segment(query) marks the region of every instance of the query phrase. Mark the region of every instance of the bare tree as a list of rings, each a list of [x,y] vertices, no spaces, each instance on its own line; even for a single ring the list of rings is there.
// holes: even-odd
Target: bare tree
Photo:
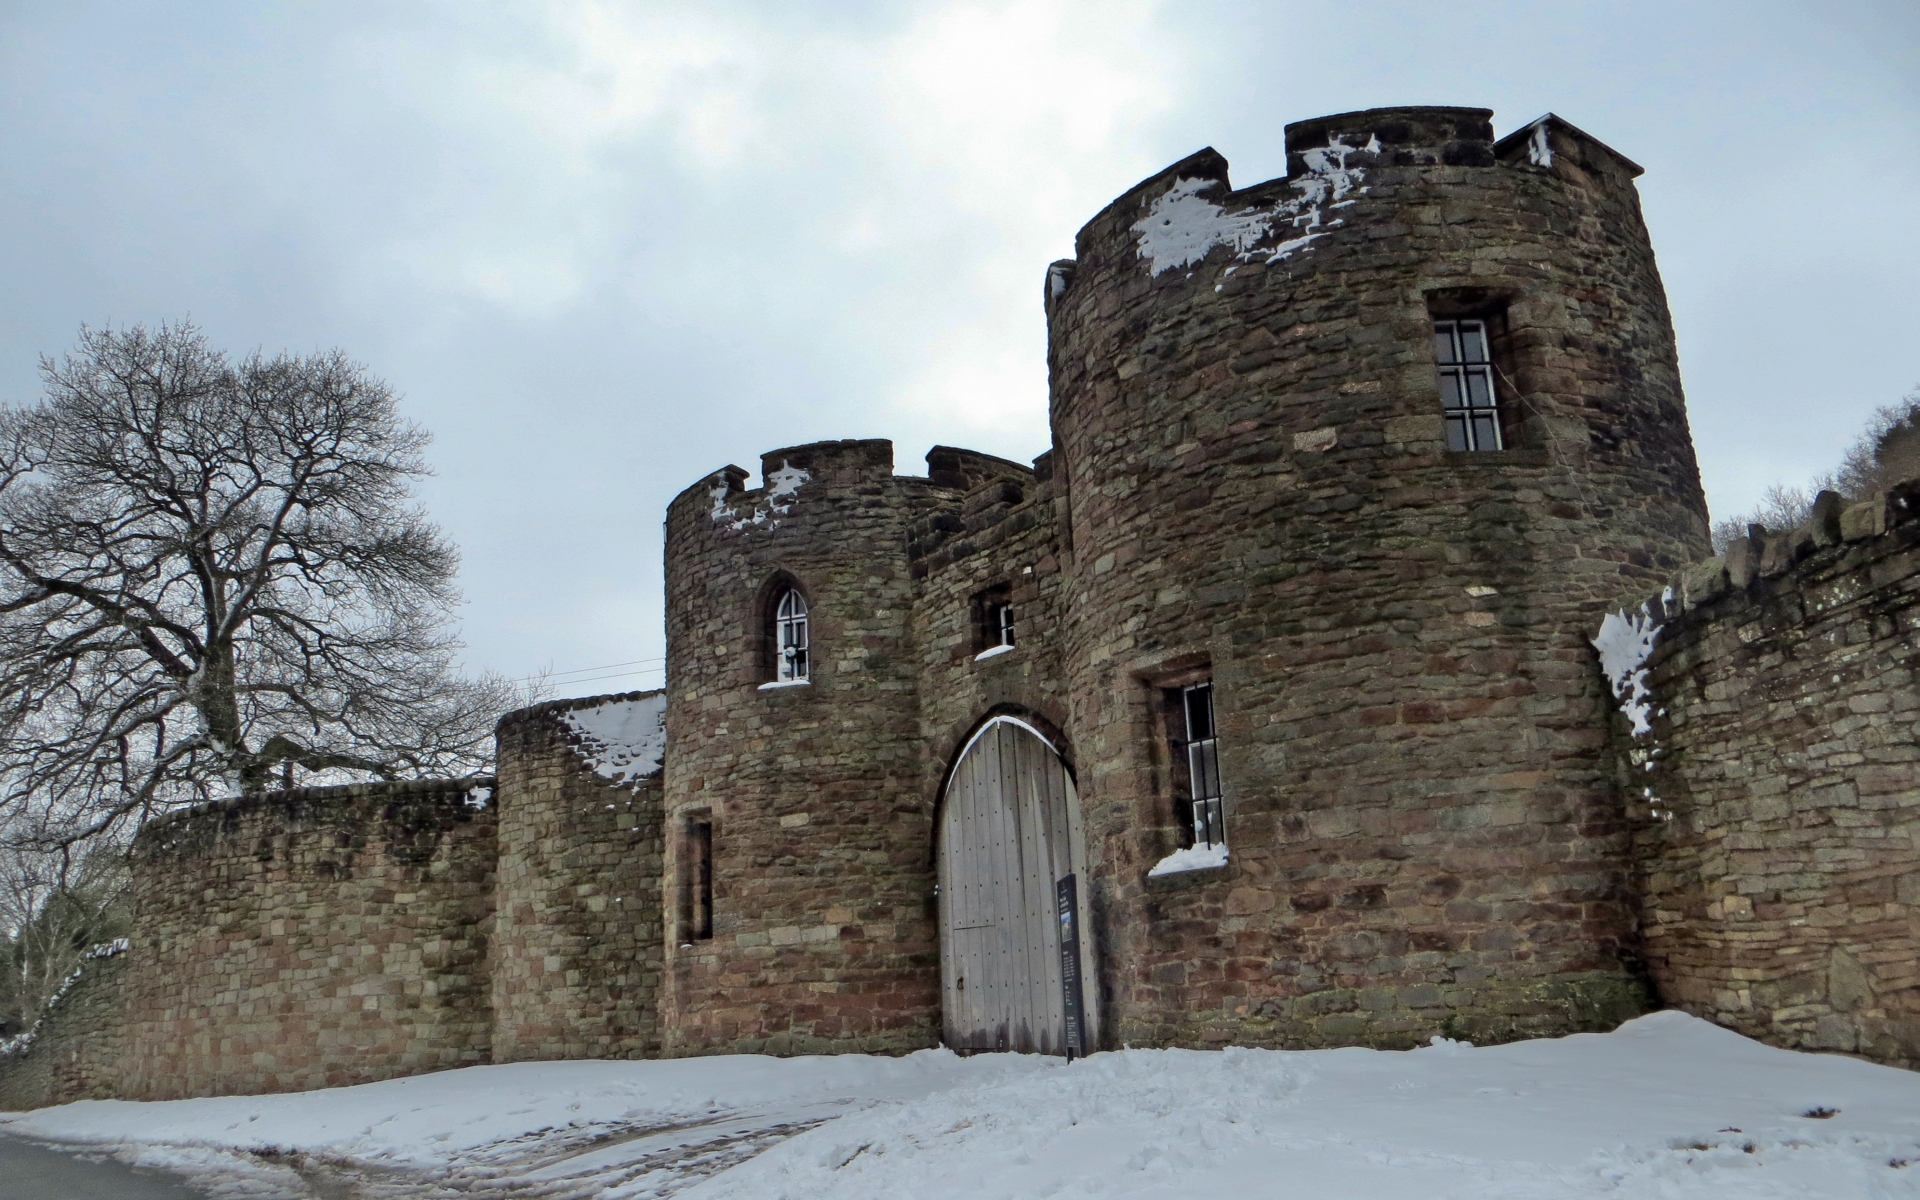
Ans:
[[[1810,487],[1805,488],[1776,483],[1768,486],[1756,507],[1745,512],[1715,521],[1711,528],[1712,547],[1716,554],[1722,554],[1736,540],[1747,536],[1749,526],[1757,524],[1772,530],[1790,529],[1810,519],[1814,500],[1820,492],[1832,488],[1834,476],[1830,473],[1816,478]]]
[[[1755,509],[1713,522],[1711,536],[1714,553],[1723,553],[1734,540],[1746,536],[1749,524],[1758,524],[1773,530],[1790,529],[1809,520],[1817,494],[1828,489],[1852,499],[1863,499],[1920,475],[1920,389],[1915,389],[1895,405],[1880,407],[1848,448],[1838,469],[1816,477],[1805,488],[1776,483],[1770,486]]]
[[[53,848],[133,825],[169,807],[294,781],[294,767],[339,778],[390,778],[471,770],[484,762],[492,722],[509,700],[501,680],[462,680],[453,667],[459,645],[450,627],[457,553],[412,501],[428,434],[398,417],[391,389],[339,352],[230,361],[189,324],[82,331],[76,350],[58,362],[43,358],[44,397],[35,407],[0,409],[0,809],[19,841]]]
[[[130,933],[132,922],[124,903],[129,879],[123,846],[101,843],[78,853],[40,853],[14,846],[0,847],[0,1040],[27,1031],[97,946]]]

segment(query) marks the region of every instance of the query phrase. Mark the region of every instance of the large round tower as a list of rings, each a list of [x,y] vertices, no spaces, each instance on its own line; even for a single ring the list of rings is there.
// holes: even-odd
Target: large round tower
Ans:
[[[1644,993],[1631,953],[1625,822],[1602,777],[1602,695],[1582,633],[1608,604],[1640,593],[1707,550],[1707,528],[1666,305],[1626,159],[1553,116],[1496,142],[1486,109],[1401,107],[1325,117],[1287,127],[1288,177],[1233,192],[1222,156],[1204,150],[1129,190],[1080,231],[1076,256],[1048,272],[1053,429],[1071,505],[1065,658],[1115,1040],[1140,1043],[1403,1044],[1441,1030],[1492,1039],[1597,1025],[1634,1012]],[[1194,836],[1189,763],[1188,688],[1211,684],[1227,865],[1149,878],[1149,867]]]

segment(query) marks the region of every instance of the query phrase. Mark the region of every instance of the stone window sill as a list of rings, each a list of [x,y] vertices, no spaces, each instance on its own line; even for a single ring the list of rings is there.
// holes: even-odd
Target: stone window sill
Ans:
[[[1231,862],[1220,867],[1189,871],[1157,876],[1146,876],[1145,881],[1147,891],[1151,893],[1167,893],[1201,889],[1237,878],[1240,872],[1237,864]]]
[[[993,646],[975,655],[973,660],[975,663],[989,661],[1013,653],[1018,647],[1010,645]]]
[[[1533,448],[1514,448],[1516,449],[1475,451],[1469,450],[1444,450],[1444,461],[1450,466],[1496,469],[1514,467],[1542,467],[1552,465],[1552,459],[1545,450]]]
[[[756,690],[763,692],[786,689],[810,687],[811,680],[776,681],[760,684]]]
[[[1237,876],[1238,872],[1236,860],[1229,856],[1221,862],[1194,866],[1161,874],[1148,874],[1145,879],[1148,891],[1159,892],[1187,890]],[[1190,850],[1181,852],[1182,856],[1195,852]]]

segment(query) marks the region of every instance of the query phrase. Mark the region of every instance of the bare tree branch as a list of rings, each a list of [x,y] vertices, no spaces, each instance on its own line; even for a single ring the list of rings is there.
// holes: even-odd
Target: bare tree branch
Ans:
[[[1897,404],[1878,408],[1847,450],[1839,467],[1814,478],[1804,488],[1778,483],[1769,486],[1756,508],[1712,522],[1711,535],[1714,553],[1723,553],[1734,541],[1747,535],[1747,526],[1757,524],[1776,531],[1794,528],[1810,518],[1817,494],[1828,489],[1852,499],[1864,499],[1920,475],[1920,388],[1914,389]]]
[[[15,841],[59,847],[119,830],[172,807],[273,785],[292,767],[337,780],[472,771],[485,765],[493,720],[512,700],[504,682],[460,678],[451,620],[458,555],[412,499],[429,435],[398,417],[391,389],[337,351],[306,357],[253,355],[234,364],[188,325],[83,331],[73,354],[43,363],[44,397],[36,407],[0,410],[0,810]]]
[[[104,843],[88,853],[33,853],[14,846],[0,847],[0,1041],[27,1032],[96,946],[129,933],[130,917],[124,906],[127,878],[123,846]]]

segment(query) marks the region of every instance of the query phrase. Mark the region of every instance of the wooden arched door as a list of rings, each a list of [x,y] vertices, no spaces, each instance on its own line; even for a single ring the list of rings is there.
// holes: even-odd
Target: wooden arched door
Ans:
[[[956,1050],[1066,1053],[1069,1003],[1061,903],[1066,888],[1076,888],[1081,1050],[1095,1045],[1097,998],[1091,966],[1095,958],[1085,913],[1084,841],[1075,789],[1052,745],[1031,726],[1013,717],[994,717],[973,736],[955,767],[944,795],[938,857],[945,1043]]]

